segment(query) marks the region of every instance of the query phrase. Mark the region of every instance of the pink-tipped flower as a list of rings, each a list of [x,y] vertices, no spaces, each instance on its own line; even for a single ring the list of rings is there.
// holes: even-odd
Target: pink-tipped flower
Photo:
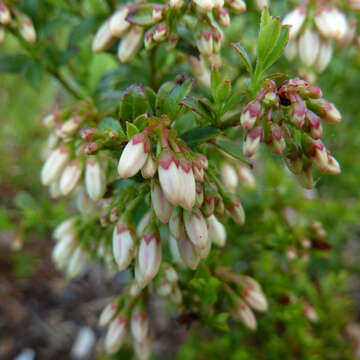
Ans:
[[[195,208],[192,212],[184,211],[184,222],[186,231],[189,238],[196,247],[201,250],[207,248],[209,240],[208,238],[208,234],[206,222],[200,210]]]
[[[251,130],[254,126],[257,120],[260,118],[261,114],[261,103],[255,100],[246,105],[243,109],[241,115],[241,119],[240,119],[242,127],[247,131]]]
[[[259,287],[260,286],[254,286],[251,284],[249,284],[243,287],[242,295],[244,299],[250,306],[253,309],[260,312],[266,312],[268,308],[268,306],[267,301],[265,296]]]
[[[232,164],[228,162],[223,162],[221,165],[221,179],[225,186],[230,192],[235,193],[238,185],[238,176],[236,171]]]
[[[322,135],[322,126],[321,119],[316,114],[309,110],[306,111],[306,116],[307,124],[309,129],[309,133],[312,138],[316,140],[320,139]]]
[[[196,185],[191,163],[189,161],[182,159],[179,163],[179,168],[178,166],[180,177],[180,182],[182,186],[181,194],[181,198],[179,204],[185,209],[190,211],[194,207],[196,198]]]
[[[136,234],[138,237],[142,237],[146,229],[149,226],[152,216],[151,210],[145,213],[145,214],[141,219],[137,225],[136,232]]]
[[[133,176],[137,174],[140,169],[144,166],[148,157],[150,150],[150,145],[149,141],[146,136],[141,133],[133,136],[124,149],[122,153],[119,161],[118,170],[119,175],[123,178],[128,178]]]
[[[53,249],[52,254],[52,258],[54,262],[59,269],[63,269],[66,265],[69,260],[70,257],[73,252],[76,245],[76,238],[75,234],[67,234],[59,240]]]
[[[212,11],[212,10],[214,6],[213,0],[193,0],[193,1],[197,6],[199,9],[205,12],[207,12]]]
[[[306,17],[306,8],[303,6],[299,6],[294,9],[288,14],[285,17],[282,22],[283,25],[288,25],[290,26],[289,35],[289,39],[292,40],[296,38],[300,31],[305,21]]]
[[[177,283],[179,279],[178,274],[174,268],[172,266],[168,265],[164,268],[164,273],[166,280],[172,284],[173,284]]]
[[[142,176],[147,179],[153,178],[156,173],[157,169],[157,165],[155,160],[153,154],[150,152],[145,164],[141,170]]]
[[[193,169],[193,173],[196,181],[201,182],[205,181],[204,180],[204,171],[202,166],[200,162],[201,161],[194,160],[192,164]]]
[[[82,174],[82,164],[81,162],[77,160],[73,160],[67,165],[62,174],[59,185],[60,186],[60,190],[65,196],[71,193],[79,182],[81,174]]]
[[[317,58],[315,66],[316,66],[316,70],[320,73],[324,71],[327,67],[331,60],[333,52],[333,48],[329,40],[322,40],[320,46],[318,58]]]
[[[154,41],[159,42],[164,41],[168,34],[168,28],[166,24],[159,24],[155,29],[153,36]]]
[[[118,311],[118,304],[116,301],[112,301],[104,308],[100,315],[99,319],[98,324],[100,327],[104,327],[108,325],[113,319]]]
[[[238,175],[240,183],[246,187],[250,189],[254,189],[256,186],[256,181],[254,176],[250,169],[249,170],[246,166],[238,165],[237,168]]]
[[[130,323],[131,333],[136,342],[142,342],[148,334],[149,330],[149,324],[147,314],[139,308],[136,308],[132,311]]]
[[[105,339],[105,346],[106,352],[110,355],[116,353],[121,347],[125,337],[127,331],[128,323],[128,319],[122,315],[118,315],[111,323],[107,332]]]
[[[245,138],[243,145],[243,150],[246,157],[253,157],[256,153],[258,150],[260,145],[263,141],[264,135],[262,126],[259,126],[248,133]]]
[[[247,7],[246,8],[246,3],[242,0],[227,0],[226,2],[227,6],[229,6],[231,10],[237,13],[241,13],[245,12]]]
[[[169,220],[173,210],[173,206],[170,204],[165,195],[162,189],[158,183],[157,181],[153,181],[151,185],[151,196],[152,206],[154,210],[157,217],[162,223],[167,224]]]
[[[142,44],[143,35],[143,31],[142,27],[137,26],[133,26],[125,35],[120,43],[118,50],[118,58],[122,63],[126,63],[133,59],[138,52]]]
[[[151,50],[156,44],[156,43],[153,38],[154,32],[150,30],[146,32],[144,38],[144,45],[146,50]]]
[[[214,207],[214,212],[220,216],[223,216],[225,213],[225,205],[222,197],[220,196],[222,195],[217,194],[214,199],[214,203],[215,209]]]
[[[68,235],[75,235],[75,228],[76,220],[75,218],[71,218],[69,219],[68,219],[59,224],[54,230],[52,235],[55,240],[59,240],[64,237]]]
[[[109,28],[110,32],[113,37],[119,37],[123,35],[129,29],[130,25],[130,24],[127,20],[126,22],[126,17],[127,17],[131,8],[131,7],[127,5],[120,8],[110,17],[109,22]]]
[[[207,224],[209,240],[216,245],[220,247],[224,247],[226,242],[226,229],[224,225],[220,222],[218,220],[215,216],[216,215],[211,215],[211,216],[207,218]]]
[[[320,140],[318,140],[313,142],[312,147],[313,149],[311,154],[310,155],[312,161],[321,171],[326,172],[327,170],[328,164],[329,162],[328,157],[327,150],[324,145]]]
[[[179,161],[173,154],[173,153],[165,149],[161,154],[159,160],[158,172],[160,184],[169,202],[174,205],[178,205],[182,200],[182,196],[183,184],[181,183],[182,179],[182,175],[179,169]]]
[[[107,20],[98,30],[93,40],[92,47],[92,51],[96,53],[101,52],[109,48],[115,40],[115,38],[112,34],[110,30],[109,21]]]
[[[74,116],[72,117],[61,125],[60,129],[57,131],[57,135],[61,137],[68,137],[73,135],[77,132],[80,127],[82,123],[83,119],[77,116]]]
[[[106,184],[105,173],[99,161],[96,157],[90,157],[87,161],[85,173],[85,183],[88,195],[92,200],[96,201],[100,200],[103,196],[106,190]]]
[[[302,99],[298,94],[297,95],[296,93],[295,100],[292,105],[291,117],[290,118],[291,122],[297,126],[299,128],[300,128],[304,125],[305,121],[306,111],[306,107],[305,103]]]
[[[24,39],[25,40],[33,45],[36,41],[37,35],[36,36],[36,31],[32,21],[29,17],[23,14],[21,14],[21,15],[18,20],[19,20],[18,30]]]
[[[210,56],[213,52],[213,34],[210,28],[202,30],[201,30],[199,35],[197,37],[197,42],[196,42],[199,52],[205,56]]]
[[[134,351],[136,355],[139,360],[149,360],[151,355],[152,347],[151,340],[150,336],[147,336],[142,342],[138,342],[136,341],[133,343]]]
[[[196,187],[196,192],[195,207],[200,209],[204,201],[204,194],[203,189],[201,185],[197,184]]]
[[[3,25],[7,25],[9,24],[11,20],[11,15],[10,10],[2,1],[0,4],[0,23]]]
[[[170,234],[168,242],[169,248],[171,255],[172,261],[176,264],[185,269],[186,265],[182,259],[179,248],[178,240],[174,237],[171,235]],[[181,236],[183,236],[182,233]]]
[[[185,232],[183,232],[183,233],[179,240],[177,241],[179,253],[182,260],[184,264],[188,267],[193,270],[195,270],[199,264],[200,260],[200,257],[198,252],[192,241],[190,240]]]
[[[56,181],[60,176],[62,172],[69,160],[70,156],[70,152],[68,148],[63,145],[52,152],[49,157],[46,161],[42,169],[41,174],[41,180],[44,185],[48,185]]]
[[[170,234],[176,239],[179,239],[183,232],[184,226],[182,218],[182,214],[180,209],[179,207],[175,207],[173,211],[169,220],[169,230]]]
[[[134,255],[135,247],[135,240],[132,231],[129,226],[119,221],[116,225],[114,229],[112,239],[112,243],[113,255],[116,262],[120,271],[124,270],[128,267],[132,260]]]
[[[282,154],[286,146],[286,145],[283,132],[280,126],[276,124],[272,124],[271,126],[270,133],[271,140],[270,144],[271,148],[274,153],[279,155]]]
[[[158,234],[154,233],[146,233],[141,240],[139,247],[138,255],[137,260],[137,268],[136,279],[140,287],[144,287],[153,280],[153,279],[157,274],[161,263],[162,253],[161,243]]]
[[[315,31],[309,28],[307,28],[299,38],[299,55],[303,63],[307,66],[312,66],[315,62],[319,54],[320,46],[320,39],[319,34]]]
[[[330,154],[328,154],[328,164],[326,172],[330,174],[332,174],[336,175],[341,173],[341,169],[340,165],[336,159]]]
[[[296,57],[298,53],[298,45],[297,40],[289,40],[284,53],[286,57],[289,61],[293,61]]]
[[[205,193],[204,198],[204,202],[202,208],[202,209],[204,216],[208,217],[214,213],[215,205],[215,199],[213,194],[211,193]]]
[[[236,306],[236,311],[235,309],[234,315],[237,320],[239,320],[247,327],[251,330],[256,330],[257,324],[257,322],[255,316],[253,312],[250,308],[243,300],[239,299],[238,298],[238,302]]]
[[[221,25],[226,28],[228,28],[230,24],[230,17],[228,12],[225,8],[221,8],[218,12],[217,15],[217,19],[220,25]]]
[[[184,3],[184,0],[169,0],[169,4],[170,8],[174,9],[172,10],[177,10],[183,7]]]
[[[239,225],[244,225],[245,223],[245,212],[239,199],[234,199],[229,203],[228,208],[234,222]]]
[[[68,277],[70,278],[74,278],[79,275],[80,275],[86,265],[88,260],[88,256],[85,250],[80,246],[78,246],[74,251],[70,258],[66,271]]]
[[[326,38],[334,38],[340,40],[345,36],[348,30],[348,25],[346,17],[344,13],[334,6],[332,7],[322,7],[315,15],[314,20],[317,27],[322,36]]]
[[[338,109],[331,103],[326,100],[320,98],[319,103],[321,110],[321,116],[323,120],[329,123],[338,123],[340,122],[342,118],[340,113]]]
[[[155,22],[161,21],[164,16],[165,10],[166,9],[162,6],[160,6],[158,5],[154,7],[152,11],[152,17]]]

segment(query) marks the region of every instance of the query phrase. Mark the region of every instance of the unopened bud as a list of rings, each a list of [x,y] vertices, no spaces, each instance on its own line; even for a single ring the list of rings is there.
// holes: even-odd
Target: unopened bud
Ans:
[[[32,21],[29,17],[23,14],[22,13],[19,19],[19,25],[18,29],[23,38],[28,42],[32,44],[36,42],[36,31]]]
[[[241,119],[240,119],[242,127],[247,131],[251,130],[254,126],[256,122],[259,118],[261,114],[261,103],[255,100],[246,105],[243,109],[241,115]]]
[[[76,220],[75,218],[72,218],[68,219],[59,224],[54,230],[52,235],[55,240],[59,240],[63,237],[67,236],[68,235],[75,235],[75,228]]]
[[[199,9],[205,12],[207,12],[212,11],[212,10],[214,6],[213,0],[193,0],[195,4],[196,4]]]
[[[80,177],[82,173],[82,166],[81,162],[77,160],[73,160],[68,164],[64,170],[60,179],[60,184],[59,182],[60,189],[63,195],[67,195],[71,193],[78,183],[80,179]]]
[[[239,199],[234,199],[229,203],[228,208],[234,222],[239,225],[244,225],[245,223],[245,213],[241,203]]]
[[[320,38],[317,32],[308,28],[304,32],[299,39],[299,55],[303,63],[308,66],[312,66],[315,62],[318,56],[320,47]]]
[[[62,146],[52,152],[49,157],[46,161],[42,169],[41,174],[41,180],[44,185],[48,185],[57,180],[60,176],[68,161],[69,161],[70,155],[69,149],[64,146]]]
[[[188,161],[183,159],[179,163],[179,167],[180,183],[182,186],[182,190],[180,194],[180,199],[179,204],[185,209],[190,211],[194,207],[196,198],[196,186],[195,179],[192,168],[192,164]]]
[[[170,204],[165,195],[162,189],[158,183],[156,182],[158,181],[153,181],[151,185],[151,196],[152,206],[158,219],[164,224],[168,223],[169,220],[173,210],[173,206]]]
[[[100,315],[99,319],[98,324],[100,327],[104,327],[106,326],[112,321],[116,314],[118,310],[118,305],[116,301],[112,301],[104,308]]]
[[[250,169],[249,169],[245,166],[239,165],[237,168],[238,175],[240,183],[244,185],[244,186],[248,188],[253,189],[256,187],[256,181],[254,176]]]
[[[284,150],[286,145],[284,137],[283,132],[279,125],[275,124],[272,124],[271,127],[270,131],[271,141],[269,145],[274,153],[280,155]]]
[[[106,184],[105,173],[101,166],[101,165],[96,157],[90,157],[87,162],[85,173],[85,183],[87,191],[89,196],[92,200],[96,201],[100,200],[103,196],[106,190]]]
[[[183,223],[181,211],[179,207],[175,207],[170,218],[169,223],[169,231],[172,236],[176,239],[179,239],[183,232],[184,223],[183,225]]]
[[[238,298],[238,302],[236,306],[236,310],[233,311],[233,315],[234,315],[236,320],[240,320],[243,324],[251,330],[256,330],[257,324],[257,322],[254,314],[250,308],[245,302]]]
[[[162,6],[155,6],[153,9],[152,13],[152,17],[155,22],[161,21],[164,15],[164,11],[166,9]]]
[[[7,25],[9,24],[11,20],[11,15],[10,10],[2,1],[0,4],[0,23],[3,25]]]
[[[106,21],[98,30],[94,38],[92,45],[92,51],[96,53],[101,52],[109,48],[115,40],[115,38],[112,34],[110,30],[109,23],[109,21]]]
[[[147,335],[149,331],[149,325],[148,318],[145,312],[144,312],[139,309],[136,309],[132,311],[130,324],[131,329],[131,333],[134,339],[138,342],[140,342],[144,340]]]
[[[133,26],[125,35],[120,43],[118,50],[118,58],[122,63],[126,63],[133,59],[139,50],[142,44],[143,33],[143,29],[138,26]]]
[[[288,14],[285,17],[282,22],[283,25],[288,25],[290,26],[289,33],[289,39],[292,40],[296,38],[300,31],[305,21],[306,17],[306,10],[305,6],[299,6],[294,9]]]
[[[196,248],[193,243],[188,237],[185,232],[184,232],[178,241],[178,247],[179,253],[183,262],[187,266],[191,269],[195,270],[199,264],[200,261],[200,257],[198,253]]]
[[[223,8],[222,8],[218,11],[217,15],[217,19],[220,25],[221,25],[226,28],[228,28],[230,24],[230,18],[229,14],[227,10]]]
[[[263,141],[263,127],[259,126],[248,133],[245,138],[243,145],[243,150],[246,157],[253,157],[256,153],[259,148],[260,145]]]
[[[128,322],[127,318],[122,315],[118,315],[111,323],[107,332],[105,339],[105,346],[106,352],[110,355],[116,353],[121,347],[125,337],[127,330]]]
[[[209,240],[219,247],[224,247],[226,242],[226,230],[224,225],[218,221],[218,219],[213,215],[211,215],[211,216],[207,218],[207,224]]]
[[[128,226],[120,221],[115,227],[113,232],[112,243],[113,255],[116,262],[120,271],[124,270],[128,267],[132,260],[134,255],[135,247],[135,240],[131,230]]]
[[[267,301],[264,294],[263,293],[258,287],[255,287],[251,285],[248,285],[243,288],[242,295],[245,301],[255,310],[260,312],[264,312],[267,311],[268,306]]]
[[[195,246],[199,249],[205,249],[208,244],[208,234],[206,222],[200,210],[196,209],[191,212],[187,211],[184,212],[184,222],[186,231],[189,238]]]
[[[119,37],[125,33],[129,28],[130,27],[130,23],[126,20],[127,15],[128,15],[131,8],[130,6],[126,5],[117,10],[110,18],[108,24],[109,22],[109,28],[110,32],[113,37]]]
[[[242,13],[246,11],[246,3],[242,0],[227,0],[227,4],[233,11],[238,13]]]
[[[221,179],[225,186],[230,192],[235,193],[238,185],[238,176],[234,168],[231,163],[227,162],[223,162],[221,166]]]

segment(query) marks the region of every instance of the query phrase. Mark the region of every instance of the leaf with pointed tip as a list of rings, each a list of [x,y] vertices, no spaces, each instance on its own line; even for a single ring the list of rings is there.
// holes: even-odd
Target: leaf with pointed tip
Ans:
[[[148,109],[148,101],[142,88],[137,85],[131,85],[123,94],[122,99],[120,107],[120,117],[122,121],[132,121],[140,115],[147,113]]]
[[[216,139],[215,145],[230,155],[234,157],[251,166],[251,165],[248,160],[244,155],[242,149],[240,145],[232,142],[233,141],[222,139]]]
[[[126,21],[130,22],[132,24],[142,26],[151,26],[155,24],[156,23],[153,18],[152,14],[154,6],[156,5],[150,4],[140,4],[142,5],[135,6],[129,13],[126,18]]]
[[[192,129],[188,131],[182,135],[182,139],[189,145],[191,145],[207,141],[219,135],[220,131],[214,127],[210,126],[206,126],[204,127],[200,127]]]
[[[231,43],[230,45],[240,56],[247,70],[250,75],[253,73],[253,68],[248,54],[244,48],[238,43]]]
[[[132,137],[140,132],[138,128],[133,124],[128,122],[126,122],[126,131],[128,140],[130,140]]]
[[[206,109],[206,110],[202,107],[200,108],[199,104],[198,99],[195,98],[191,96],[187,96],[180,104],[180,105],[185,106],[198,115],[203,118],[207,120],[211,121],[212,119],[211,113]]]

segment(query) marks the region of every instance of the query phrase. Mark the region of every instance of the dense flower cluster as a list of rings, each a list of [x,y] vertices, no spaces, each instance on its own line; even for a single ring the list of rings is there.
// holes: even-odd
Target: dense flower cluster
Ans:
[[[121,62],[129,62],[141,48],[143,43],[148,51],[161,42],[167,41],[169,49],[174,48],[179,41],[185,42],[194,47],[212,63],[217,63],[221,61],[218,56],[224,36],[221,27],[227,28],[230,24],[230,17],[229,12],[240,13],[246,11],[246,3],[242,0],[194,0],[187,4],[182,0],[169,0],[165,5],[148,3],[137,5],[127,4],[118,8],[114,14],[100,27],[93,41],[93,52],[99,52],[108,49],[118,38],[122,38],[118,48],[118,57]]]
[[[354,38],[356,29],[356,21],[349,20],[346,14],[337,7],[327,1],[318,1],[315,10],[313,2],[307,2],[293,9],[283,20],[283,24],[290,25],[289,42],[285,54],[289,60],[293,60],[298,55],[303,63],[308,67],[314,67],[318,73],[324,71],[330,62],[333,55],[334,48],[333,41],[336,41],[337,48],[343,48],[349,45]]]
[[[341,121],[341,115],[334,105],[322,98],[321,88],[311,85],[302,79],[296,78],[285,82],[278,88],[274,81],[269,81],[256,98],[250,102],[242,109],[241,124],[246,133],[244,141],[244,152],[247,157],[251,157],[255,155],[261,143],[267,144],[274,153],[279,154],[284,153],[287,166],[297,176],[305,187],[312,188],[314,184],[312,173],[312,167],[314,166],[323,172],[334,174],[340,173],[340,167],[337,161],[326,148],[321,140],[322,134],[322,121],[330,123],[337,123]],[[297,143],[296,138],[300,136],[301,142]]]
[[[36,31],[32,21],[29,16],[21,12],[15,7],[13,6],[16,1],[9,1],[0,1],[0,43],[2,43],[4,39],[6,30],[10,29],[14,31],[18,31],[24,40],[30,43],[36,43]]]

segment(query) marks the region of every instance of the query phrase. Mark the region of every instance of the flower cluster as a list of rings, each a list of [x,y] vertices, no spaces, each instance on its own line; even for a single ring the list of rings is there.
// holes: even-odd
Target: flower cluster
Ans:
[[[118,57],[120,61],[125,63],[131,60],[137,53],[143,44],[148,51],[161,42],[166,41],[169,49],[176,47],[178,42],[186,42],[189,46],[194,47],[211,62],[219,63],[220,59],[218,56],[224,37],[221,27],[227,28],[230,24],[230,17],[229,12],[242,13],[247,9],[244,0],[192,0],[188,5],[182,0],[169,0],[165,5],[148,3],[136,5],[128,4],[119,7],[105,22],[99,29],[93,41],[93,52],[106,51],[118,38],[122,39],[118,47]]]
[[[354,37],[356,28],[356,22],[349,20],[344,12],[334,5],[326,1],[320,1],[315,10],[312,3],[303,4],[293,9],[283,20],[283,24],[290,25],[289,39],[290,40],[286,49],[285,54],[289,60],[293,60],[298,54],[303,63],[309,67],[314,67],[317,72],[323,72],[330,62],[333,54],[333,40],[337,41],[337,47],[343,48],[349,45],[352,41]]]
[[[280,154],[284,153],[287,166],[297,176],[305,187],[312,188],[314,184],[312,173],[312,167],[314,166],[323,172],[334,174],[340,173],[340,167],[337,161],[326,148],[321,140],[322,134],[322,122],[337,123],[341,121],[341,115],[334,105],[322,98],[321,88],[311,85],[300,78],[285,81],[279,88],[272,80],[266,82],[263,89],[254,100],[250,101],[242,110],[241,119],[241,124],[246,133],[244,141],[244,152],[247,157],[251,157],[255,155],[261,143],[265,142],[275,154]],[[300,139],[299,143],[296,139]]]
[[[30,17],[23,13],[18,10],[14,5],[15,1],[8,1],[0,1],[0,43],[2,43],[4,39],[6,30],[10,29],[13,31],[18,31],[24,40],[32,44],[36,42],[36,31],[32,21]]]

